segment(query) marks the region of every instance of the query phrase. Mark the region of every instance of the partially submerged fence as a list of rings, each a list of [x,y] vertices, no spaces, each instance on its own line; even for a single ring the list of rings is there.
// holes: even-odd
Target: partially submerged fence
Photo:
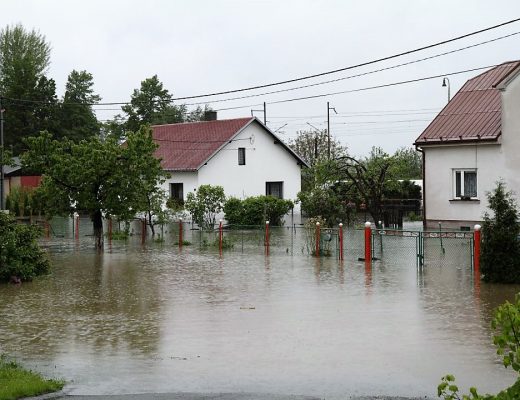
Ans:
[[[403,264],[421,267],[432,265],[474,266],[474,250],[476,246],[474,232],[470,232],[443,230],[431,231],[377,228],[372,227],[358,228],[345,227],[341,224],[333,228],[317,225],[312,227],[297,225],[279,227],[268,225],[260,226],[216,225],[212,230],[202,230],[180,220],[170,224],[155,227],[157,234],[152,239],[149,228],[140,219],[128,223],[106,220],[104,230],[109,240],[114,236],[120,239],[127,237],[121,232],[126,232],[129,236],[128,240],[138,241],[143,244],[153,240],[169,245],[197,248],[202,251],[237,252],[252,254],[329,257],[347,261],[382,261],[386,264]],[[47,235],[79,239],[93,235],[92,224],[88,218],[52,220],[45,230]]]

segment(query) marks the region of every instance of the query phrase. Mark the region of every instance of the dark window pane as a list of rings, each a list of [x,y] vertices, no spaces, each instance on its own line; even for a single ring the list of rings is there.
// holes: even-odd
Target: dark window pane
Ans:
[[[238,148],[238,165],[244,165],[246,164],[246,160],[245,155],[246,157],[245,150],[247,149],[243,148]]]
[[[268,195],[279,198],[283,199],[283,182],[266,182],[266,195]]]
[[[182,202],[184,201],[183,194],[183,183],[171,183],[170,186],[170,197],[179,201]]]
[[[455,197],[460,198],[461,196],[461,173],[460,171],[456,171],[455,174]]]
[[[464,174],[464,196],[469,197],[477,197],[477,175],[475,171],[465,171]]]

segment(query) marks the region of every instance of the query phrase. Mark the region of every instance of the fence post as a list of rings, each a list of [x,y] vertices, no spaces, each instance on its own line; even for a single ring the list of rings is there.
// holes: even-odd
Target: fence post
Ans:
[[[108,238],[110,242],[112,239],[112,218],[109,218],[108,223]]]
[[[219,222],[219,251],[220,255],[222,255],[223,241],[223,222],[221,219]]]
[[[481,226],[477,224],[477,225],[474,226],[474,275],[479,277],[480,271],[480,257],[481,235]]]
[[[46,219],[45,224],[45,238],[48,239],[50,238],[50,225],[48,221]]]
[[[141,219],[141,234],[142,238],[141,243],[143,244],[145,243],[146,235],[146,221],[143,217],[143,219]]]
[[[365,263],[370,266],[372,259],[372,252],[371,250],[372,240],[371,223],[367,221],[365,224]]]
[[[75,236],[76,240],[79,240],[79,232],[80,222],[79,215],[77,215],[75,219],[76,219],[76,227]]]
[[[343,258],[343,224],[341,223],[339,223],[339,258],[342,262]]]
[[[270,221],[266,221],[265,224],[265,246],[266,254],[269,255],[270,237],[269,233],[269,229]]]
[[[182,248],[183,242],[183,223],[182,218],[179,218],[179,247]]]
[[[316,222],[316,231],[315,229],[316,240],[315,249],[316,257],[320,257],[320,234],[321,236],[320,223],[318,222]]]

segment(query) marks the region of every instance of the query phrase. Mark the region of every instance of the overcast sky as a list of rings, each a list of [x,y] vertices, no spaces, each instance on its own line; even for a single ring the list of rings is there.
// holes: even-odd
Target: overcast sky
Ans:
[[[128,101],[133,90],[139,87],[142,80],[156,74],[175,98],[254,86],[291,79],[337,69],[406,51],[465,34],[520,17],[520,0],[447,0],[283,1],[211,0],[203,1],[138,1],[4,0],[1,5],[0,26],[21,23],[28,29],[35,28],[45,35],[52,48],[49,76],[55,79],[61,97],[67,76],[73,69],[86,70],[94,75],[95,90],[107,103]],[[260,103],[267,102],[267,125],[285,139],[293,137],[298,129],[326,128],[327,100],[338,114],[331,111],[331,134],[349,147],[351,154],[366,155],[374,144],[391,153],[401,146],[410,146],[435,115],[447,103],[448,93],[440,78],[405,85],[325,96],[316,99],[270,104],[275,101],[363,88],[436,75],[448,74],[453,96],[465,81],[481,71],[450,76],[453,72],[493,65],[520,58],[520,34],[466,50],[382,72],[291,91],[223,102],[214,100],[284,89],[342,78],[431,56],[520,31],[519,22],[443,46],[365,67],[290,84],[237,94],[203,98],[215,109],[245,106],[238,109],[218,111],[218,119],[251,116],[251,109],[261,109]],[[99,119],[107,119],[118,113],[115,107],[99,106],[97,113]],[[262,112],[254,113],[263,120]]]

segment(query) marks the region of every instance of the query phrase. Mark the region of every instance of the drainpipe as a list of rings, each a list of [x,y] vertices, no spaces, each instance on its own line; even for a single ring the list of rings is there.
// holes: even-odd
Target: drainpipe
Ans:
[[[422,153],[422,181],[423,179],[422,186],[422,190],[423,210],[423,229],[426,230],[426,193],[425,164],[425,154],[424,150],[416,146],[416,150]]]

